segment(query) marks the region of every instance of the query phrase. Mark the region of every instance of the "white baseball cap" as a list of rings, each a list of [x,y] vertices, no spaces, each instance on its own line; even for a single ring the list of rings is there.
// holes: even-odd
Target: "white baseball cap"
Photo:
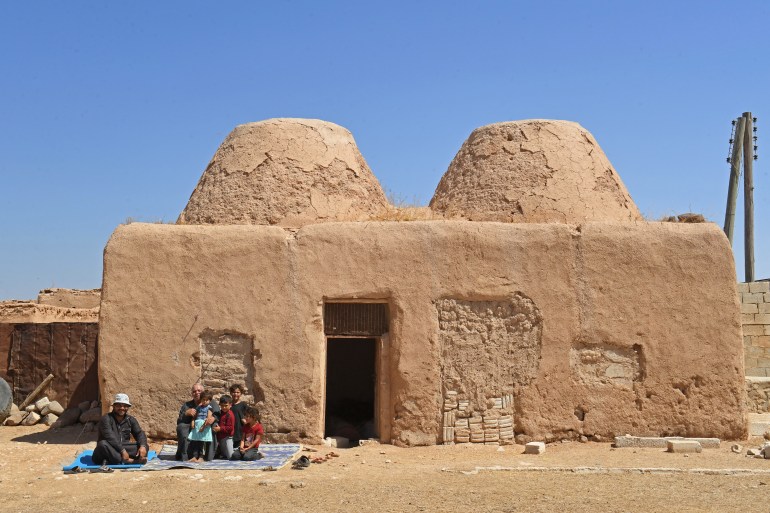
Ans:
[[[116,403],[124,404],[130,406],[131,406],[128,395],[124,393],[117,393],[115,397],[113,404],[118,404]]]

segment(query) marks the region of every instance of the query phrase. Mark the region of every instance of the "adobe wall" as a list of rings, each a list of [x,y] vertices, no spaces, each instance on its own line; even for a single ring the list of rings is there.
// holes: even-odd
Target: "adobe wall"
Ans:
[[[715,225],[658,223],[520,224],[438,221],[399,223],[378,222],[310,224],[294,233],[268,226],[178,226],[135,223],[117,228],[106,248],[100,326],[99,378],[103,397],[126,391],[135,405],[132,411],[152,435],[173,436],[178,408],[221,340],[224,354],[236,354],[235,347],[248,347],[241,374],[254,380],[246,385],[257,392],[266,429],[274,439],[301,438],[317,441],[323,434],[325,363],[322,307],[325,299],[358,298],[387,300],[390,314],[390,381],[393,442],[404,445],[434,444],[450,437],[479,441],[470,424],[482,422],[483,438],[552,439],[614,434],[715,436],[728,439],[746,436],[744,364],[732,255],[724,234]]]

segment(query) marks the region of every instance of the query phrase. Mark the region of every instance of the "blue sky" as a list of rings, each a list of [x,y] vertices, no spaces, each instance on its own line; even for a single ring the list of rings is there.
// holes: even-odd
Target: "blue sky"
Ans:
[[[175,221],[220,141],[236,124],[276,117],[321,118],[350,129],[368,163],[387,191],[426,204],[453,156],[473,129],[493,122],[532,118],[566,119],[579,122],[595,135],[642,212],[651,219],[693,210],[722,225],[729,172],[726,162],[731,119],[750,109],[758,118],[759,160],[755,162],[756,276],[770,278],[770,38],[767,34],[770,2],[598,2],[577,2],[325,2],[1,2],[0,11],[0,298],[31,298],[46,287],[93,288],[101,286],[102,248],[117,225],[127,219]],[[736,223],[738,274],[743,279],[742,217]]]

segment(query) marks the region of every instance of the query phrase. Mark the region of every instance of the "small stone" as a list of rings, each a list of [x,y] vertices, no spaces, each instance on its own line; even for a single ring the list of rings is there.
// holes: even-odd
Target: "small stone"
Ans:
[[[35,407],[37,411],[42,412],[45,407],[50,403],[50,400],[46,397],[42,397],[42,398],[35,402]]]
[[[765,440],[770,440],[770,429],[764,432],[763,436]]]
[[[34,412],[29,412],[26,416],[22,421],[21,425],[27,426],[31,426],[36,424],[40,419],[41,418],[39,414],[33,411]]]
[[[55,414],[58,418],[64,411],[64,409],[58,401],[50,401],[41,411],[41,415],[46,415],[50,413]]]
[[[386,459],[385,462],[387,464],[392,463],[392,460],[388,459]]]
[[[24,411],[29,412],[35,412],[36,410],[36,406],[35,404],[31,404],[27,406],[26,406],[24,410]]]
[[[579,439],[581,443],[586,443],[588,442],[588,438],[584,435],[581,435]]]
[[[302,488],[305,487],[305,483],[303,482],[293,482],[289,484],[292,489]]]
[[[746,455],[752,457],[761,456],[761,450],[757,449],[748,449],[746,453]]]
[[[42,417],[42,418],[40,422],[45,425],[50,427],[51,426],[58,420],[58,418],[55,414],[51,413],[49,413]]]
[[[4,424],[6,426],[16,426],[20,425],[28,414],[28,412],[21,412],[21,411],[10,415],[5,421]]]
[[[741,445],[739,444],[733,444],[731,447],[731,451],[734,453],[739,454],[741,453],[743,449]]]
[[[525,446],[524,454],[541,454],[545,452],[546,447],[544,442],[528,442]]]
[[[676,453],[698,453],[702,452],[702,447],[700,443],[696,441],[684,440],[667,440],[667,452]]]
[[[11,408],[10,414],[18,413],[20,411],[18,407],[15,403],[12,403]]]

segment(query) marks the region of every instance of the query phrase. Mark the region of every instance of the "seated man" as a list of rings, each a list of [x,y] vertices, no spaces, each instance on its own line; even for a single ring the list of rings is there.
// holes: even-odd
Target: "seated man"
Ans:
[[[191,400],[184,402],[180,408],[177,420],[177,451],[175,456],[177,460],[183,460],[187,454],[188,437],[191,423],[196,414],[196,407],[199,403],[201,394],[204,389],[201,383],[197,382],[191,387]],[[212,412],[215,418],[220,411],[217,401],[212,400],[210,404]],[[208,461],[213,459],[216,448],[214,444],[209,444],[209,451],[205,458]],[[215,419],[205,421],[205,425],[210,425],[214,423]]]
[[[110,464],[133,463],[143,464],[147,462],[148,445],[147,439],[136,418],[126,413],[131,406],[128,395],[118,392],[112,405],[112,411],[102,417],[99,423],[97,445],[93,452],[92,459],[94,463],[104,465]],[[135,442],[130,441],[133,436]]]

